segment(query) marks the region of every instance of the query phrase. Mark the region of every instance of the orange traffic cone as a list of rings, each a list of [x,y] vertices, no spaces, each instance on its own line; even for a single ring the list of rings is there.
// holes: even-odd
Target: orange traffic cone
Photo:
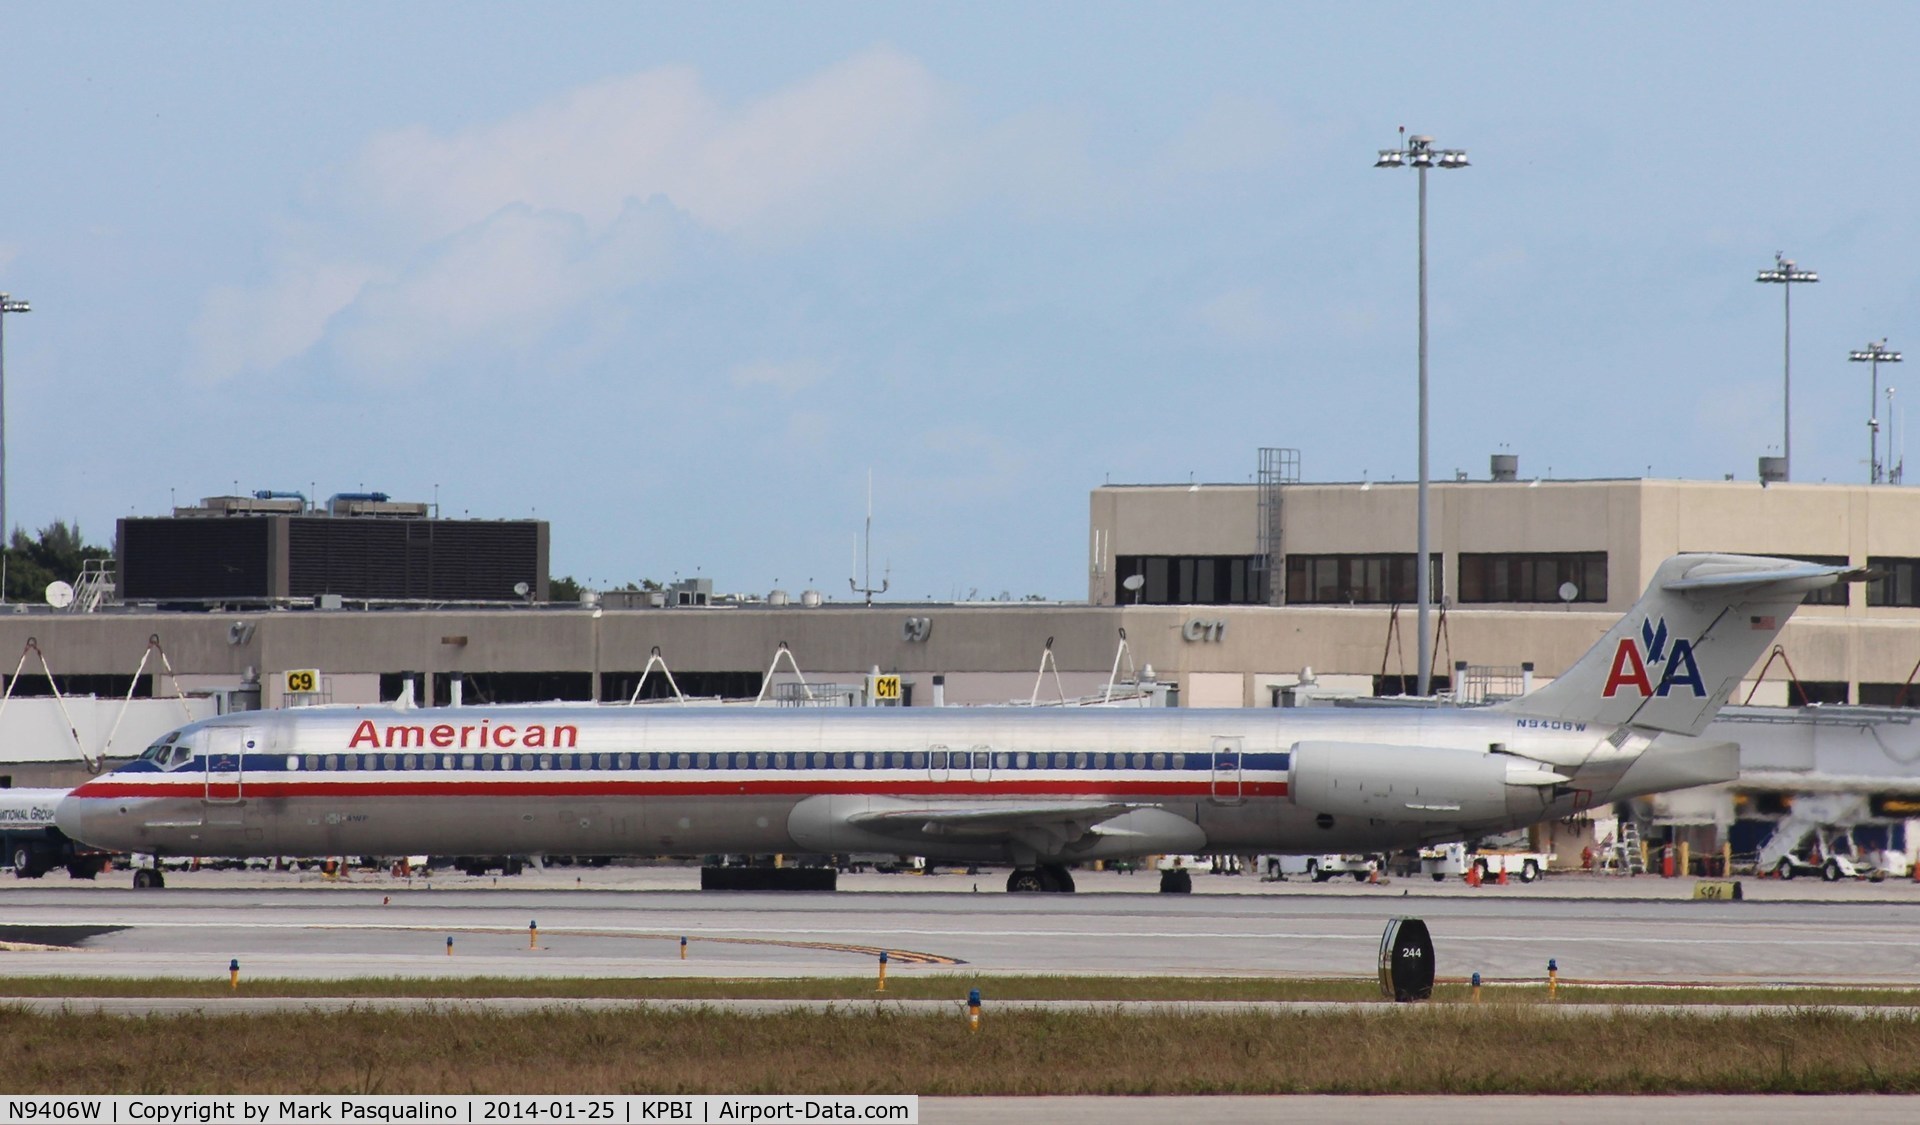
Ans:
[[[1480,868],[1478,863],[1468,867],[1465,877],[1466,883],[1471,887],[1478,888],[1481,884]]]
[[[1378,885],[1380,880],[1379,877],[1379,871],[1377,866],[1370,870],[1367,882],[1371,885]]]
[[[1509,877],[1506,869],[1503,865],[1496,880],[1497,885],[1504,886],[1509,885]]]

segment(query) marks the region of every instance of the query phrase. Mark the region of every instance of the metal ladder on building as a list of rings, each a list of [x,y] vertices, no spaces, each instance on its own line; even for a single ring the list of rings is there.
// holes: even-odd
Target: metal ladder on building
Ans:
[[[1284,488],[1300,481],[1300,451],[1294,448],[1278,447],[1260,447],[1257,478],[1259,518],[1255,569],[1265,583],[1265,604],[1282,604],[1284,589],[1284,576],[1278,569],[1284,554]]]
[[[71,612],[84,613],[94,613],[101,604],[110,600],[115,591],[116,584],[113,559],[89,559],[83,561],[83,568],[74,586],[74,598],[69,608]]]

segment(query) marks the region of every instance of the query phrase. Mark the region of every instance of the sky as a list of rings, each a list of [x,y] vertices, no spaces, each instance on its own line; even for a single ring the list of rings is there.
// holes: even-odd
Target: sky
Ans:
[[[1913,137],[1920,7],[1909,4],[653,4],[0,5],[0,288],[34,307],[5,321],[7,519],[31,531],[61,518],[103,543],[118,519],[239,490],[363,491],[438,502],[444,515],[551,520],[552,570],[600,586],[701,575],[723,592],[847,591],[873,479],[872,570],[901,598],[1085,597],[1089,490],[1103,483],[1250,481],[1260,446],[1298,447],[1307,480],[1410,480],[1415,474],[1417,174],[1371,166],[1403,127],[1469,153],[1471,168],[1428,175],[1433,475],[1485,477],[1490,453],[1517,453],[1523,476],[1751,478],[1782,440],[1782,287],[1753,280],[1782,251],[1821,279],[1793,289],[1793,478],[1864,481],[1871,388],[1847,353],[1877,339],[1918,346],[1920,146]]]

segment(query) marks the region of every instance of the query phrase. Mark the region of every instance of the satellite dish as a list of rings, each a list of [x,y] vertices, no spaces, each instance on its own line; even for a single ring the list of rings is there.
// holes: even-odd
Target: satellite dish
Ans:
[[[74,602],[74,591],[72,586],[64,581],[54,581],[45,588],[44,597],[47,604],[55,609],[66,609]]]
[[[1579,588],[1572,581],[1562,582],[1558,589],[1558,595],[1562,601],[1570,603],[1576,599],[1579,593]]]
[[[1142,589],[1147,582],[1143,574],[1134,574],[1123,580],[1122,587],[1131,592],[1136,592]]]
[[[524,598],[529,594],[531,587],[526,581],[516,582],[513,588],[514,595]]]

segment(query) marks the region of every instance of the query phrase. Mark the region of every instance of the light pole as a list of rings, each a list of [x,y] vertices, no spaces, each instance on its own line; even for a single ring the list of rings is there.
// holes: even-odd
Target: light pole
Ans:
[[[31,312],[30,304],[26,300],[14,298],[0,291],[0,547],[4,547],[10,538],[10,527],[6,518],[5,441],[4,323],[6,315]]]
[[[1896,426],[1896,417],[1894,408],[1895,388],[1890,385],[1885,391],[1888,408],[1888,423],[1889,441],[1887,483],[1897,485],[1901,484],[1903,478],[1904,458],[1896,454],[1895,444]]]
[[[1791,327],[1791,285],[1798,283],[1816,283],[1819,279],[1815,271],[1798,269],[1795,262],[1784,258],[1781,252],[1776,252],[1775,268],[1758,271],[1756,282],[1782,284],[1784,297],[1783,389],[1783,437],[1782,454],[1783,480],[1791,480],[1791,427],[1790,410],[1791,390],[1790,367]]]
[[[1884,337],[1880,342],[1870,342],[1865,349],[1850,352],[1849,360],[1853,362],[1863,362],[1871,364],[1870,418],[1868,424],[1870,432],[1870,484],[1882,483],[1883,478],[1883,466],[1878,454],[1877,439],[1879,430],[1878,409],[1879,390],[1877,380],[1877,363],[1882,362],[1897,363],[1902,361],[1902,353],[1887,349]]]
[[[1375,168],[1413,167],[1418,173],[1418,470],[1416,579],[1418,658],[1417,695],[1427,696],[1431,689],[1431,603],[1429,523],[1429,424],[1426,225],[1426,174],[1429,168],[1455,169],[1469,167],[1465,151],[1434,148],[1431,136],[1418,135],[1408,138],[1402,126],[1402,147],[1379,151]]]

